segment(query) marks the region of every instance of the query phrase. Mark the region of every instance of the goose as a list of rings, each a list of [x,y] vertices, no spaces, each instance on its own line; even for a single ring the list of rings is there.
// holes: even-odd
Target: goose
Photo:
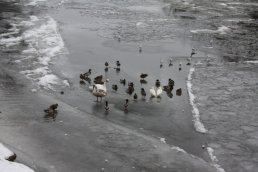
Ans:
[[[124,110],[127,111],[128,110],[129,100],[128,99],[124,100],[126,101],[124,105]]]
[[[83,74],[85,77],[89,77],[91,74],[91,69],[89,69],[88,72],[87,72]]]
[[[145,88],[141,88],[141,91],[142,99],[145,99],[146,95],[146,93],[144,89]]]
[[[126,84],[126,79],[120,79],[120,83],[124,85]]]
[[[153,86],[150,90],[151,96],[152,97],[156,97],[157,98],[158,96],[159,98],[162,93],[162,89],[163,88],[159,87],[156,89],[155,90]]]
[[[181,96],[182,94],[182,89],[181,88],[176,90],[176,94],[177,96]]]
[[[136,100],[137,100],[138,97],[136,93],[135,93],[133,97],[135,101]]]
[[[113,86],[112,84],[112,89],[116,91],[118,90],[118,87],[115,83]]]
[[[161,84],[159,80],[157,79],[155,83],[156,88],[157,87],[160,87]]]
[[[143,80],[149,75],[147,74],[143,74],[143,72],[140,76],[141,80]]]
[[[107,94],[106,82],[108,82],[108,80],[106,80],[103,85],[101,84],[94,84],[92,88],[93,89],[92,91],[93,95],[97,97],[97,101],[98,101],[98,97],[100,97],[102,101],[102,97],[105,97]]]
[[[191,53],[190,57],[191,57],[196,54],[196,51],[193,47]]]
[[[106,101],[105,104],[105,110],[108,111],[109,110],[108,101]]]

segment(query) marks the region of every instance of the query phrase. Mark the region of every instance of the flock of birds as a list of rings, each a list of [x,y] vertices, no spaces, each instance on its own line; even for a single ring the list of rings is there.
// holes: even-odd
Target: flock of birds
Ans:
[[[101,99],[107,95],[107,88],[106,83],[109,82],[109,79],[103,80],[103,75],[99,75],[94,78],[94,83],[91,87],[90,85],[89,88],[92,92],[92,93],[97,99],[97,103],[99,98]],[[174,87],[175,83],[170,77],[168,80],[168,84],[163,86],[161,86],[161,82],[157,79],[154,86],[149,90],[152,99],[153,98],[161,98],[161,95],[164,90],[170,98],[171,97],[173,96],[172,91]],[[80,84],[85,84],[85,82],[91,83],[91,80],[90,75],[92,74],[92,70],[90,69],[85,73],[80,74]],[[58,104],[53,104],[49,106],[49,108],[44,110],[47,116],[56,116]],[[133,82],[128,82],[128,86],[126,92],[130,95],[132,95],[135,90]],[[148,74],[144,73],[140,74],[140,83],[143,84],[147,83],[146,79],[148,76]],[[192,49],[191,56],[190,54],[190,58],[187,59],[187,65],[191,65],[191,58],[195,53],[196,55],[195,49]],[[114,68],[116,71],[120,71],[121,63],[117,59],[116,63],[116,67]],[[128,109],[129,103],[129,99],[125,99],[124,110],[127,111]],[[141,88],[141,92],[142,99],[145,99],[146,95],[147,95],[145,89]],[[176,90],[176,95],[181,96],[182,94],[182,89],[180,88]],[[107,72],[110,67],[108,62],[105,62],[105,72]],[[115,91],[119,90],[118,89],[118,85],[113,83],[112,88]],[[108,101],[105,101],[105,110],[107,111],[109,110]],[[120,79],[120,83],[124,85],[125,87],[126,83],[126,79]],[[173,66],[173,60],[171,57],[169,60],[169,66]],[[138,95],[134,93],[133,97],[134,101],[138,99]],[[179,70],[183,69],[182,68],[182,64],[180,61],[179,66]],[[161,60],[160,62],[160,68],[164,67],[163,66],[163,62]],[[141,52],[143,48],[139,47],[139,52]]]
[[[168,79],[168,83],[167,85],[161,86],[161,82],[157,79],[155,83],[155,86],[151,87],[149,91],[151,95],[151,98],[161,98],[161,95],[163,91],[167,92],[167,96],[171,97],[173,96],[172,91],[174,87],[175,83],[171,78]],[[90,85],[89,88],[92,92],[92,93],[97,99],[97,103],[99,98],[101,99],[107,95],[107,88],[106,83],[110,81],[107,79],[103,81],[103,75],[100,75],[94,78],[94,83],[91,87]],[[80,83],[84,85],[86,80],[89,83],[91,83],[91,79],[90,76],[93,70],[89,69],[88,72],[80,74]],[[135,90],[133,82],[128,82],[126,92],[130,95],[132,95]],[[144,73],[140,74],[140,84],[147,83],[147,81],[145,80],[148,76],[148,74]],[[191,65],[191,58],[195,53],[196,55],[195,49],[192,49],[191,56],[187,60],[187,65]],[[146,95],[147,95],[145,89],[141,88],[141,92],[142,99],[145,99]],[[115,69],[120,72],[121,63],[117,60]],[[129,102],[129,99],[125,99],[124,110],[127,110]],[[176,95],[181,96],[182,92],[182,88],[180,88],[176,90]],[[110,67],[108,62],[104,62],[105,68],[106,73]],[[118,85],[113,83],[112,88],[115,91],[119,90],[118,89]],[[124,85],[125,87],[126,83],[126,79],[120,79],[120,83]],[[105,110],[107,111],[109,110],[108,101],[106,101],[105,104]],[[138,95],[134,93],[133,97],[134,101],[138,99]],[[172,66],[173,58],[169,59],[169,66]],[[180,61],[179,66],[179,70],[183,69],[182,68],[182,64]],[[163,67],[163,63],[161,60],[160,64],[160,68]],[[139,51],[142,51],[141,47]]]

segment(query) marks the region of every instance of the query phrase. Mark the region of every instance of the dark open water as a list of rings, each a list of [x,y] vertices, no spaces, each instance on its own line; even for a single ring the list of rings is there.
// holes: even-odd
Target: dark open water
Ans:
[[[257,13],[258,5],[257,1],[160,1],[151,0],[145,1],[115,1],[83,1],[34,1],[0,2],[0,38],[1,92],[2,101],[6,98],[15,105],[22,101],[24,109],[28,108],[26,101],[31,104],[33,100],[26,92],[44,92],[52,94],[60,100],[91,114],[131,129],[139,129],[141,133],[151,135],[155,138],[165,138],[168,144],[175,145],[183,149],[187,152],[203,159],[220,171],[245,172],[255,172],[258,164],[258,119],[257,115],[258,57],[258,28]],[[159,78],[164,84],[170,76],[176,80],[176,87],[183,87],[183,97],[175,96],[171,99],[163,95],[161,102],[133,102],[130,116],[125,118],[120,103],[127,95],[122,91],[117,93],[111,92],[108,99],[114,111],[107,117],[103,116],[102,105],[96,105],[92,96],[86,86],[82,87],[78,84],[78,74],[84,70],[94,66],[95,74],[102,73],[104,61],[114,62],[118,58],[122,63],[122,70],[119,74],[110,70],[106,77],[112,78],[112,82],[118,82],[122,76],[137,83],[139,73],[145,71],[149,73],[149,83],[144,86],[148,90],[154,83],[155,79]],[[207,131],[200,130],[196,125],[196,119],[192,122],[192,113],[187,92],[186,81],[190,68],[195,69],[191,76],[192,91],[196,98],[194,102],[200,113],[200,120]],[[181,73],[176,68],[180,60],[184,64],[191,51],[194,47],[198,53],[191,59],[196,64],[189,67],[184,67]],[[172,55],[175,59],[173,68],[159,68],[160,59],[167,65],[167,61]],[[63,90],[67,93],[68,97],[63,98],[55,93]],[[138,45],[143,46],[143,54],[138,53]],[[207,151],[200,148],[203,143],[208,147]],[[2,121],[13,117],[2,116]],[[2,106],[2,110],[7,110],[9,106]],[[198,131],[205,132],[202,135]],[[120,37],[121,43],[117,42]],[[17,94],[20,99],[16,100]]]

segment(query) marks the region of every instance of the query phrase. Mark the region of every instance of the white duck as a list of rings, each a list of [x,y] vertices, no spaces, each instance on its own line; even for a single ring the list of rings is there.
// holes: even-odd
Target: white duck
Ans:
[[[97,101],[98,101],[98,97],[100,97],[102,101],[102,97],[105,97],[107,94],[106,82],[108,82],[108,78],[104,83],[103,85],[99,84],[95,84],[91,87],[89,88],[93,90],[92,91],[93,95],[97,97]]]
[[[156,88],[156,89],[153,87],[150,89],[151,97],[156,97],[156,98],[160,97],[160,96],[162,93],[162,88],[160,87]]]

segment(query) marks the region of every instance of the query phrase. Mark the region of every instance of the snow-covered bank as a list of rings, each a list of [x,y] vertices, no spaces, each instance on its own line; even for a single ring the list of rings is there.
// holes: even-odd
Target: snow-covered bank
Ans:
[[[10,150],[1,143],[0,144],[0,171],[3,172],[33,172],[35,171],[26,166],[22,164],[14,162],[6,161],[14,156],[16,157],[16,155]]]

